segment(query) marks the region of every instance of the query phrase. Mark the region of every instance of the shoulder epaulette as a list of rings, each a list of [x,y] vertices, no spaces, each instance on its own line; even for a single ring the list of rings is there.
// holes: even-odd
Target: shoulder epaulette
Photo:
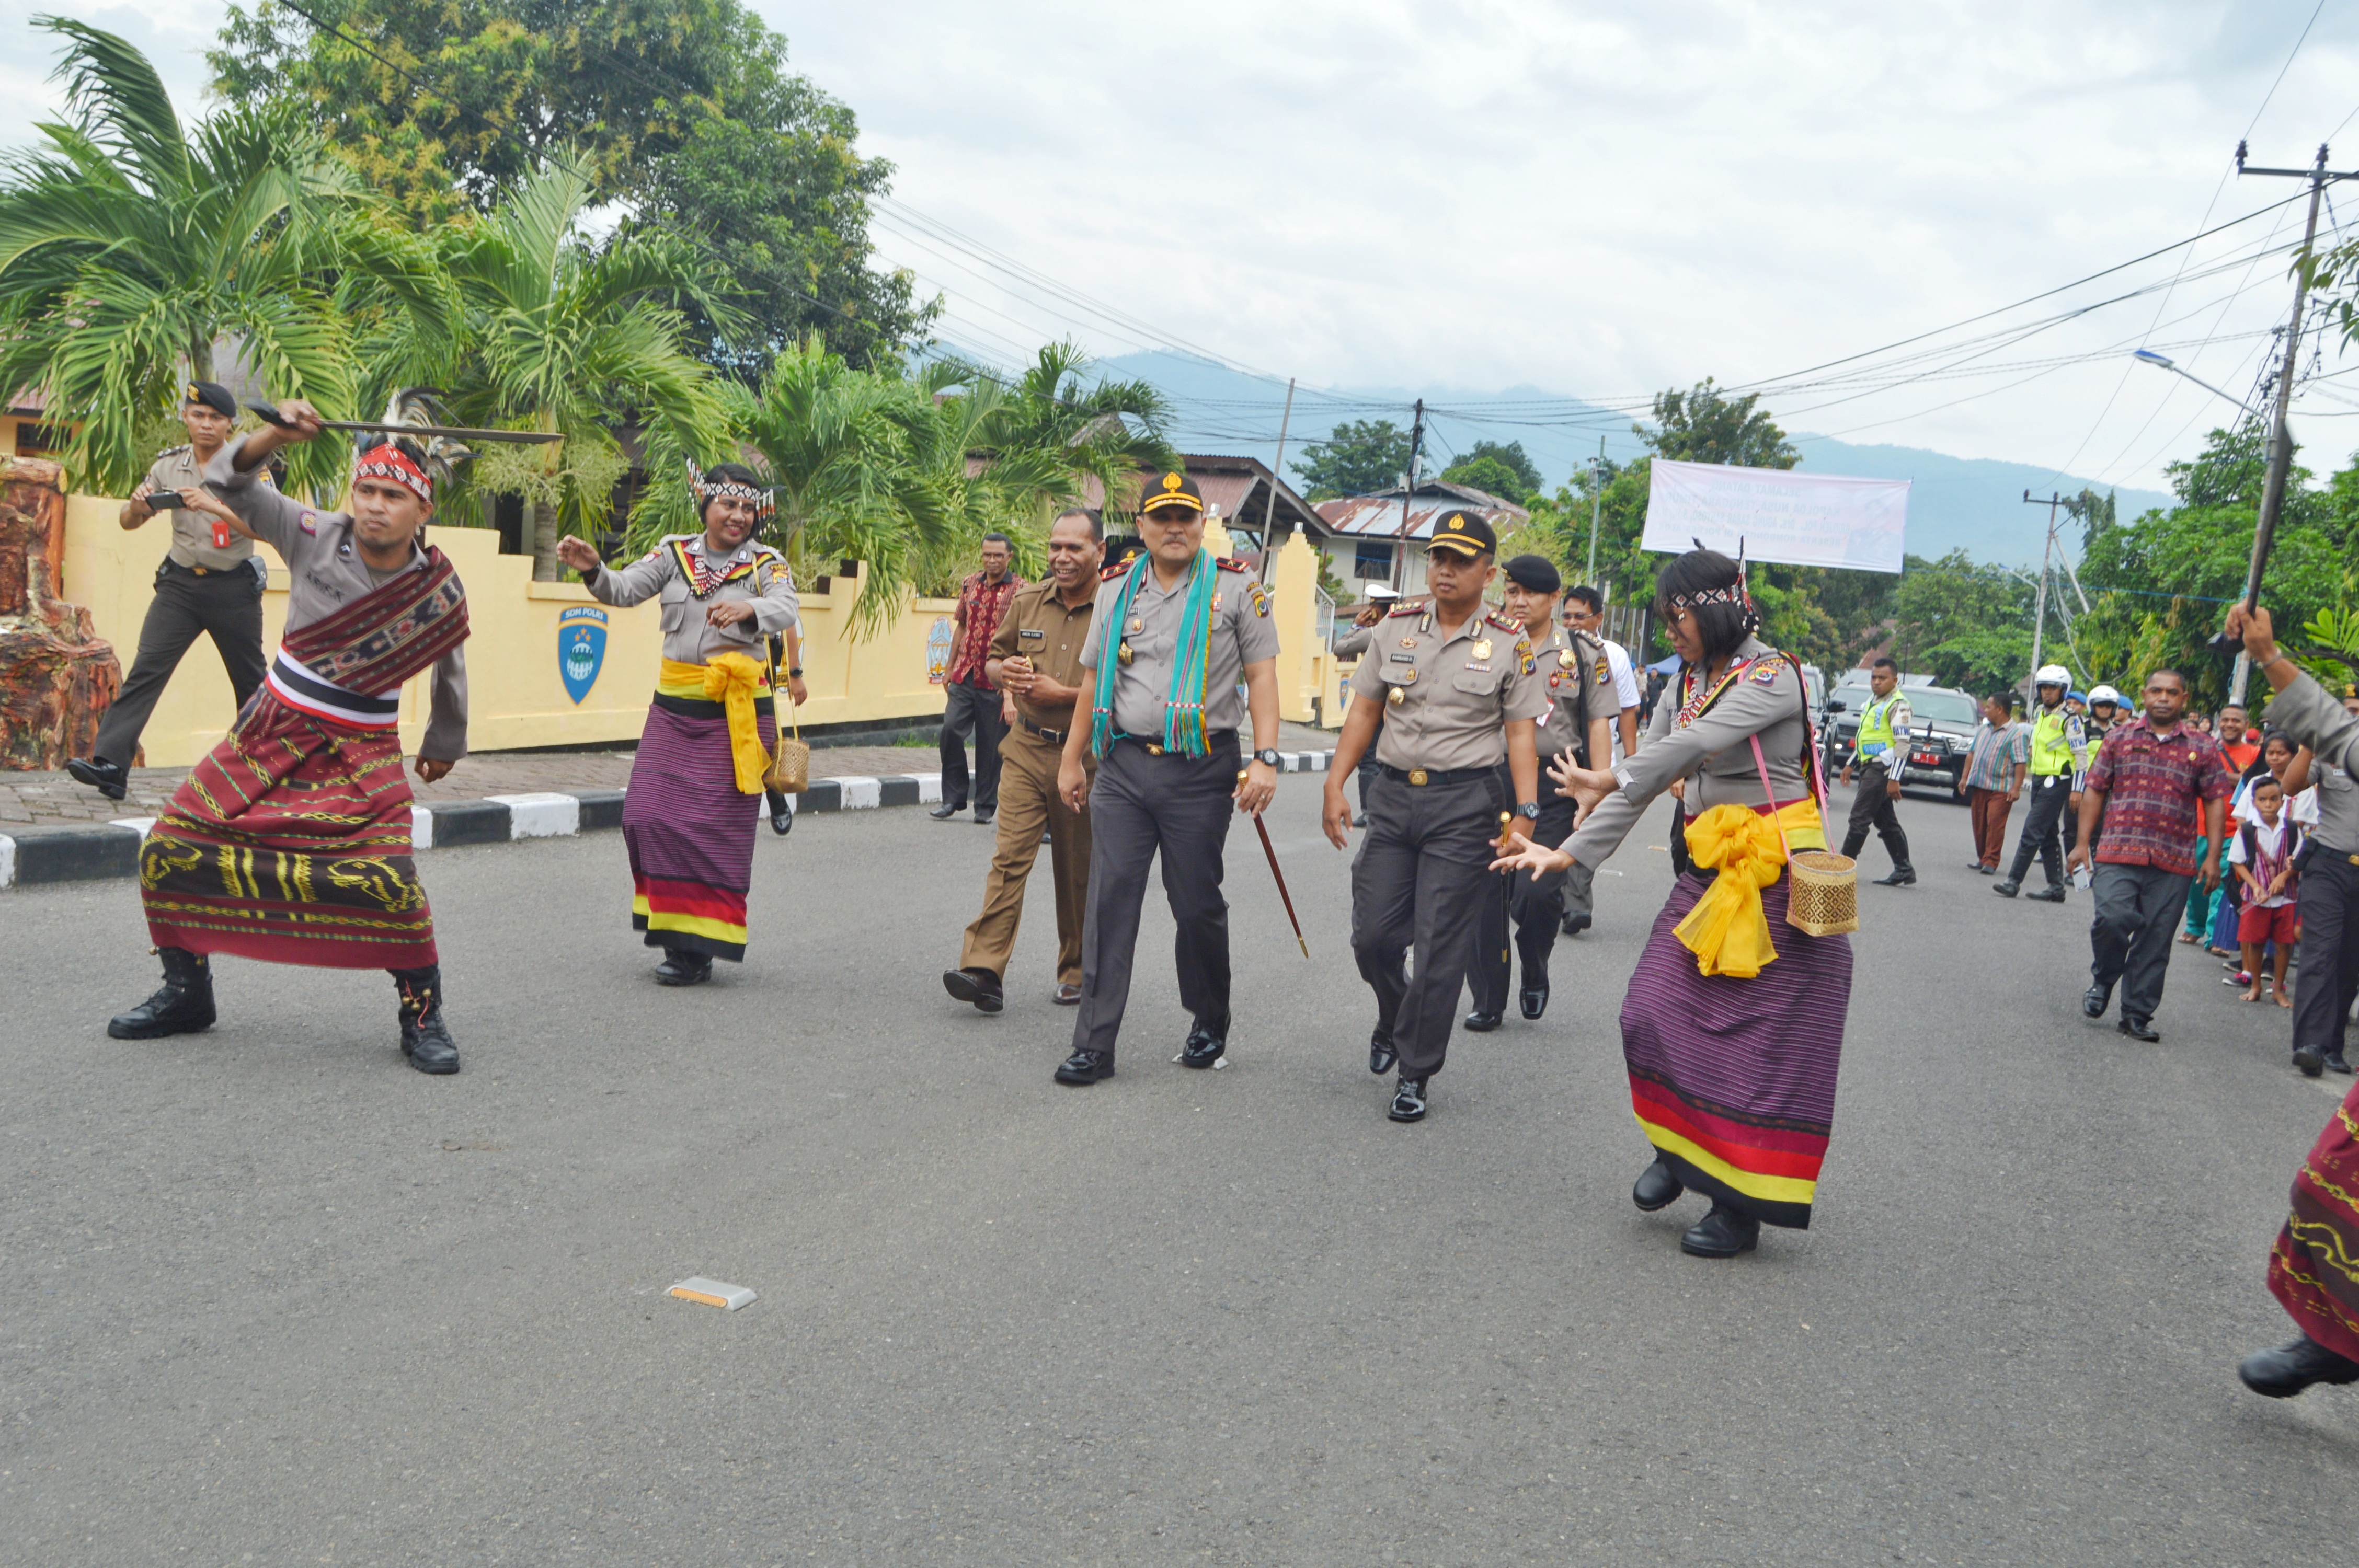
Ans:
[[[1133,562],[1126,561],[1104,567],[1101,572],[1101,581],[1114,581],[1126,572]]]
[[[190,451],[192,448],[190,444],[181,444],[165,449],[159,456],[164,457],[169,457]]]
[[[1404,602],[1387,612],[1386,619],[1396,618],[1421,613],[1424,607],[1415,603]]]
[[[1487,611],[1484,617],[1486,623],[1499,630],[1513,633],[1520,635],[1525,633],[1525,627],[1520,623],[1506,618],[1502,613],[1495,611]]]
[[[1249,574],[1255,572],[1255,568],[1240,558],[1223,557],[1216,560],[1216,569]]]

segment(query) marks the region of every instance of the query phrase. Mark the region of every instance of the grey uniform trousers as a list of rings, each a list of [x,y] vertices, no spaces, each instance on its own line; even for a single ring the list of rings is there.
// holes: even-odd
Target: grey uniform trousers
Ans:
[[[2294,1049],[2310,1045],[2330,1055],[2343,1054],[2354,997],[2359,997],[2359,869],[2348,854],[2320,842],[2310,854],[2298,888],[2297,902],[2301,922],[2300,964],[2296,985],[2292,1025]]]
[[[2092,925],[2093,979],[2101,988],[2120,984],[2120,1008],[2123,1018],[2150,1021],[2160,1000],[2174,934],[2185,905],[2191,877],[2149,866],[2101,863],[2094,867],[2093,891],[2095,911]]]
[[[1214,734],[1209,756],[1151,755],[1136,741],[1118,741],[1101,762],[1089,798],[1091,856],[1082,955],[1082,991],[1072,1044],[1074,1049],[1113,1053],[1127,1003],[1148,867],[1160,851],[1163,884],[1176,925],[1175,957],[1180,1001],[1198,1024],[1224,1038],[1230,1020],[1231,975],[1227,907],[1222,890],[1225,840],[1234,815],[1240,752],[1235,731]]]
[[[1496,904],[1502,895],[1497,874],[1489,871],[1503,793],[1491,774],[1446,784],[1412,785],[1387,772],[1372,788],[1368,827],[1353,866],[1353,942],[1360,972],[1376,995],[1379,1031],[1387,1033],[1396,1047],[1402,1076],[1423,1078],[1441,1068],[1462,994],[1477,953],[1487,904]],[[1417,955],[1415,978],[1405,973],[1404,956],[1412,945]]]
[[[951,683],[946,689],[946,708],[939,736],[942,801],[962,807],[969,801],[969,772],[963,739],[971,730],[974,739],[973,803],[978,811],[996,809],[1001,766],[1001,746],[1008,730],[1002,717],[1002,696],[998,691],[962,683]]]
[[[1548,983],[1548,962],[1567,910],[1568,874],[1549,871],[1535,881],[1529,872],[1494,873],[1500,883],[1497,898],[1486,899],[1472,986],[1475,1011],[1505,1013],[1513,986],[1509,937],[1512,924],[1514,951],[1520,955],[1526,986]],[[1571,834],[1575,804],[1545,785],[1538,816],[1528,834],[1534,842],[1555,849]],[[1582,914],[1587,915],[1589,877],[1583,877]],[[1502,769],[1502,791],[1514,788]]]
[[[201,633],[210,636],[223,659],[239,711],[266,677],[267,665],[262,648],[262,584],[250,568],[241,566],[201,575],[167,560],[156,577],[154,595],[144,620],[136,657],[116,697],[102,719],[92,748],[95,758],[129,767],[136,754],[144,729],[179,662]]]

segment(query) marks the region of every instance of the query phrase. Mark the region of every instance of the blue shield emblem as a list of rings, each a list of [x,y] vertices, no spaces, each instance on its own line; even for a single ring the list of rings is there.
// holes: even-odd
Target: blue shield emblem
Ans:
[[[560,672],[564,688],[573,704],[581,705],[593,686],[602,668],[607,641],[608,615],[604,608],[576,606],[561,611],[558,625],[558,654]]]

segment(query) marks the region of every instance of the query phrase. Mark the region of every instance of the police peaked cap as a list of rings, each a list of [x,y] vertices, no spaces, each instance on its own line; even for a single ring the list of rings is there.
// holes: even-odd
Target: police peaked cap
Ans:
[[[1166,507],[1183,508],[1201,514],[1205,508],[1200,487],[1191,477],[1173,470],[1143,485],[1138,508],[1140,516]]]

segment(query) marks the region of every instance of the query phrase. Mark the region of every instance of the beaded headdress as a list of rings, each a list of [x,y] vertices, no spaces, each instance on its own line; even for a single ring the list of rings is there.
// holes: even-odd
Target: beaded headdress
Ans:
[[[769,487],[758,487],[730,480],[708,481],[690,460],[686,462],[690,487],[697,499],[697,510],[700,515],[711,502],[717,499],[743,500],[754,505],[757,526],[771,520],[776,511],[775,494]]]

